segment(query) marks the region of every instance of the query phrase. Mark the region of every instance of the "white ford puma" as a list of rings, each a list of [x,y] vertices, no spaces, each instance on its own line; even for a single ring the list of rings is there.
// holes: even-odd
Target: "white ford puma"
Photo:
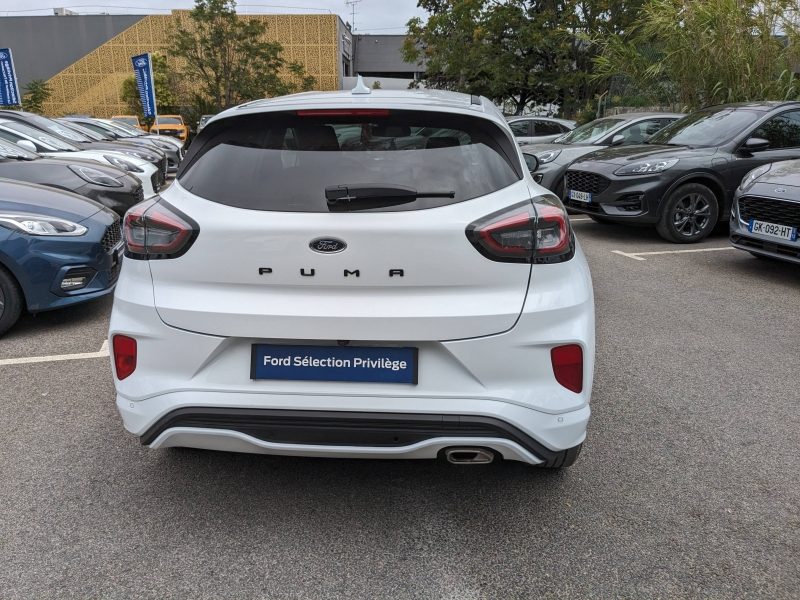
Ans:
[[[586,436],[594,358],[594,302],[589,268],[559,199],[534,183],[504,118],[486,98],[438,91],[372,91],[359,87],[351,92],[309,93],[252,102],[224,112],[206,126],[188,151],[174,184],[157,199],[136,205],[123,220],[126,257],[117,286],[109,334],[118,405],[126,429],[151,448],[182,447],[286,455],[386,458],[435,458],[440,455],[455,463],[485,463],[499,457],[557,469],[574,463]]]

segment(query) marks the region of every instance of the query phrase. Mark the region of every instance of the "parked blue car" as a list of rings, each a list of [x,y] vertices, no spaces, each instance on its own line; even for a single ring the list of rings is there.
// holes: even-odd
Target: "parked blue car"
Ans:
[[[17,320],[24,309],[35,312],[58,308],[85,301],[107,294],[113,290],[120,270],[122,255],[120,219],[114,212],[85,197],[44,186],[0,179],[0,335],[6,332]]]

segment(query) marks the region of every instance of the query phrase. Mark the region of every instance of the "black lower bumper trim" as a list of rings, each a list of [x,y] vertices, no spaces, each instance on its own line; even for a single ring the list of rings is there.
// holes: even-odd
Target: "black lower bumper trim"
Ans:
[[[287,444],[330,445],[373,447],[401,447],[440,437],[490,437],[514,441],[545,463],[553,463],[561,453],[549,449],[517,428],[497,418],[477,416],[387,413],[254,409],[189,407],[177,409],[165,415],[140,437],[142,445],[150,445],[165,431],[171,428],[184,427],[237,431],[263,441]]]
[[[731,234],[730,239],[732,245],[736,248],[755,252],[776,258],[794,262],[800,262],[800,247],[777,243],[735,234]]]

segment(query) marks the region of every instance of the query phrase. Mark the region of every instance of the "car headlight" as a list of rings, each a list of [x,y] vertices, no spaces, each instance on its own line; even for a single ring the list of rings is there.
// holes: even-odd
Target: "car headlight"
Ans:
[[[155,162],[158,158],[153,155],[145,152],[139,151],[124,151],[124,154],[134,156],[140,159],[145,160],[149,162]]]
[[[163,142],[158,140],[153,140],[154,144],[160,148],[162,149],[171,150],[175,148],[175,145],[167,142]]]
[[[111,176],[90,167],[75,165],[69,165],[69,168],[77,175],[87,182],[106,187],[121,187],[124,185],[121,182]]]
[[[88,230],[86,227],[70,221],[42,215],[10,214],[0,213],[0,226],[29,235],[42,236],[51,236],[74,237],[84,235]]]
[[[677,164],[679,159],[671,159],[671,160],[652,162],[640,162],[624,166],[614,172],[615,175],[634,175],[654,173],[659,173],[672,167]]]
[[[123,159],[110,155],[104,155],[104,158],[111,164],[116,167],[124,170],[130,172],[142,173],[144,170],[131,163]]]
[[[553,161],[560,155],[561,151],[560,149],[558,150],[552,150],[540,153],[536,155],[537,158],[540,165],[548,163]]]
[[[754,185],[755,181],[768,172],[771,168],[771,164],[766,164],[749,171],[743,178],[739,186],[742,191],[745,191]]]

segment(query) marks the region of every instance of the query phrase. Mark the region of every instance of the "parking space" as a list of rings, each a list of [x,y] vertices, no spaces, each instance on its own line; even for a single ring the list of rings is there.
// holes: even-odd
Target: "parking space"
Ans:
[[[762,260],[728,248],[727,234],[720,231],[694,247],[669,245],[652,230],[599,224],[578,216],[572,223],[593,271],[597,310],[597,359],[589,437],[577,464],[560,474],[511,463],[461,467],[440,463],[281,458],[183,450],[151,451],[123,431],[114,403],[114,389],[107,357],[0,365],[0,482],[0,589],[5,597],[129,597],[144,598],[297,597],[320,598],[749,597],[796,598],[800,593],[800,458],[795,451],[800,421],[800,327],[800,266]],[[98,352],[104,340],[112,302],[108,297],[63,311],[26,316],[0,342],[0,359]]]

